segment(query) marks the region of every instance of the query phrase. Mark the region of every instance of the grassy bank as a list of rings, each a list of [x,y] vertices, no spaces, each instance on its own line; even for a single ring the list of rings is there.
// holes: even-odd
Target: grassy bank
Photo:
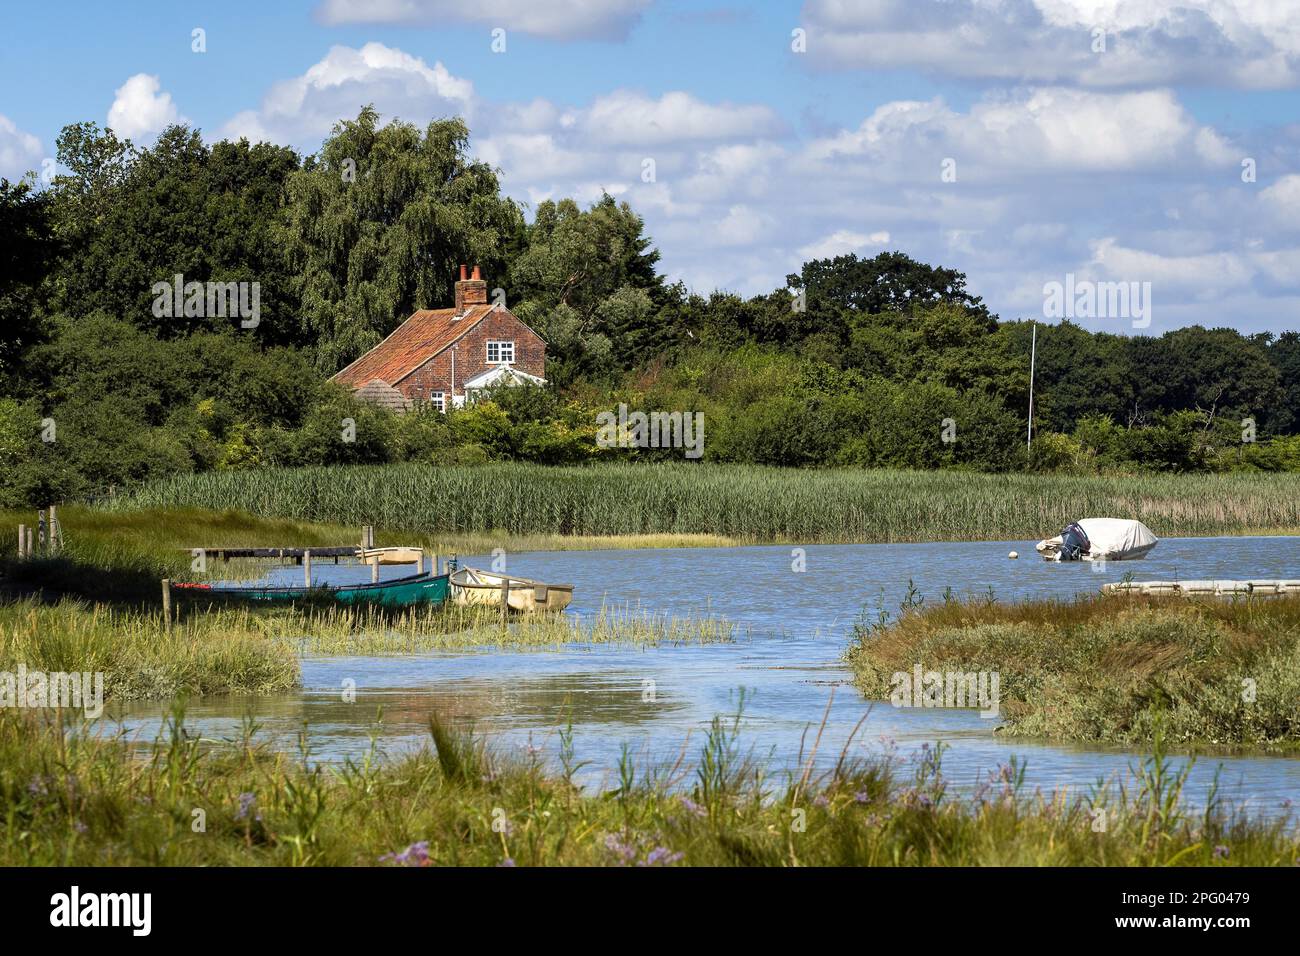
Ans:
[[[212,749],[183,734],[179,718],[144,758],[115,741],[58,733],[32,712],[4,711],[0,724],[0,865],[756,865],[1295,865],[1300,843],[1289,817],[1270,821],[1229,814],[1213,801],[1201,812],[1189,812],[1181,796],[1185,778],[1159,752],[1134,768],[1131,781],[1082,797],[1025,793],[1022,765],[996,767],[972,796],[951,792],[942,770],[941,748],[931,748],[916,765],[845,760],[824,776],[800,771],[770,779],[742,754],[732,726],[717,720],[701,751],[671,767],[640,771],[628,763],[602,793],[585,792],[572,784],[569,771],[545,772],[538,757],[526,763],[501,758],[434,718],[429,749],[396,762],[368,759],[335,769],[309,768],[302,759],[267,751],[249,741]],[[580,761],[561,733],[556,766],[574,768]]]
[[[146,486],[112,504],[113,508],[240,508],[261,515],[353,526],[372,524],[397,531],[431,535],[470,535],[497,530],[520,536],[715,535],[738,541],[847,542],[1039,538],[1082,516],[1111,515],[1143,519],[1159,536],[1293,531],[1300,528],[1300,475],[1155,475],[1099,477],[963,473],[953,471],[835,470],[819,471],[724,465],[618,464],[578,467],[503,464],[478,467],[440,467],[406,464],[386,466],[270,469],[186,475]]]
[[[1238,746],[1295,749],[1300,743],[1300,597],[1200,602],[1183,598],[1093,596],[1069,602],[1033,601],[1014,604],[954,601],[906,611],[895,622],[860,624],[847,656],[860,689],[870,698],[889,699],[895,673],[911,673],[916,664],[934,672],[998,672],[1002,734],[1119,743],[1149,743],[1158,719],[1165,722],[1170,741],[1180,745]]]

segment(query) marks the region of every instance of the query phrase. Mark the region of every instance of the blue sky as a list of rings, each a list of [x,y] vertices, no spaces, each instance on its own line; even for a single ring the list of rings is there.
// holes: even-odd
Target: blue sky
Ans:
[[[1261,0],[814,0],[733,5],[645,0],[291,0],[236,3],[7,4],[0,52],[0,176],[41,168],[63,124],[91,119],[147,144],[167,121],[187,120],[211,139],[243,135],[315,150],[333,122],[372,101],[383,114],[421,123],[455,113],[468,118],[475,153],[502,168],[505,190],[526,205],[569,195],[587,203],[607,189],[643,214],[669,274],[699,291],[768,292],[807,257],[897,249],[968,272],[972,288],[1005,318],[1042,316],[1046,282],[1150,282],[1152,333],[1195,322],[1256,331],[1300,328],[1300,4]],[[1091,328],[1134,331],[1125,316],[1085,320]],[[206,31],[206,53],[191,52],[191,30]],[[504,30],[505,52],[493,52],[493,29]],[[1243,181],[1243,161],[1254,167],[1255,181]]]

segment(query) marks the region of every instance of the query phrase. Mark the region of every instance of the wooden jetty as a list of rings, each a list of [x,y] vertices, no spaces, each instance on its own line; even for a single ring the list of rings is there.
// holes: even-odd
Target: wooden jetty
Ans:
[[[307,548],[279,547],[233,547],[187,548],[183,550],[196,555],[200,553],[223,561],[240,558],[295,560],[300,562],[309,551],[311,558],[344,557],[357,557],[360,549],[356,544],[345,546],[314,546]]]
[[[1103,593],[1133,595],[1221,596],[1225,597],[1242,596],[1261,596],[1300,595],[1300,580],[1197,580],[1170,582],[1166,581],[1124,581],[1105,584],[1102,588]]]

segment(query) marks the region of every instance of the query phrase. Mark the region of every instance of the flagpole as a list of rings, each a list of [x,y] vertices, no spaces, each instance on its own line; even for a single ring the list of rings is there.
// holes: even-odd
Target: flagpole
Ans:
[[[1031,344],[1031,362],[1027,435],[1026,447],[1028,456],[1030,452],[1032,437],[1033,403],[1035,366],[1036,362],[1036,320],[1033,325]]]

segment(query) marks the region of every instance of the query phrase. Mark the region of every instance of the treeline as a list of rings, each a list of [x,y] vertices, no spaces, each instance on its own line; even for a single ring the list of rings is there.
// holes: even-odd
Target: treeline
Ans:
[[[453,462],[511,459],[570,463],[603,457],[669,457],[674,450],[602,448],[596,440],[596,415],[617,405],[705,414],[704,460],[807,466],[896,466],[1076,470],[1300,469],[1300,338],[1191,327],[1153,338],[1091,333],[1067,323],[1039,327],[1034,452],[1025,452],[1030,322],[1000,322],[951,269],[919,263],[900,252],[808,262],[767,296],[694,295],[658,273],[658,255],[634,210],[606,196],[585,210],[570,200],[540,203],[531,217],[501,193],[496,171],[470,157],[468,129],[458,120],[380,125],[369,107],[337,128],[312,157],[266,143],[205,143],[196,130],[174,125],[143,149],[90,122],[66,127],[57,142],[61,173],[49,184],[0,182],[0,504],[51,500],[179,472],[310,463],[407,460]],[[460,412],[399,417],[355,402],[325,379],[391,332],[411,311],[450,304],[456,267],[476,262],[513,311],[548,340],[548,388],[516,390]],[[256,316],[159,307],[159,290],[177,283],[255,284]]]

